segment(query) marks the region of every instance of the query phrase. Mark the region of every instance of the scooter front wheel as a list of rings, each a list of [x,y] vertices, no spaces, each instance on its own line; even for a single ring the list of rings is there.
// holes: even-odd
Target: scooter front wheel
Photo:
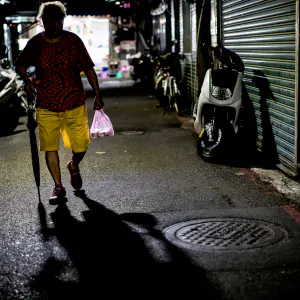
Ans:
[[[205,126],[200,133],[197,142],[197,150],[200,156],[205,159],[209,159],[220,158],[225,155],[230,146],[234,136],[234,130],[230,123],[223,126],[217,126],[210,123],[205,125]]]
[[[10,134],[15,130],[18,125],[20,116],[20,113],[18,109],[15,105],[10,105],[5,112],[5,113],[6,114],[1,116],[0,125],[0,135],[5,135]]]

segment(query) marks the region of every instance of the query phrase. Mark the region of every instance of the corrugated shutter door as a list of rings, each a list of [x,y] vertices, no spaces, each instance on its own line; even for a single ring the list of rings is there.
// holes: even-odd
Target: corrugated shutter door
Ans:
[[[196,4],[190,4],[186,2],[184,3],[180,0],[180,39],[180,49],[184,54],[185,58],[182,62],[182,72],[185,90],[184,93],[186,97],[183,105],[185,110],[191,112],[193,107],[194,99],[196,64],[197,39],[196,10]]]
[[[184,59],[182,64],[183,70],[183,78],[185,86],[185,91],[184,96],[185,94],[186,98],[184,98],[184,104],[183,104],[185,109],[190,109],[192,97],[192,54],[190,53],[184,53],[185,58]]]
[[[179,40],[180,44],[180,52],[183,53],[184,51],[184,36],[183,19],[183,0],[180,0],[179,3],[179,26],[180,42]]]
[[[180,52],[185,54],[185,59],[181,62],[182,70],[182,77],[184,85],[183,84],[184,90],[183,92],[184,96],[184,102],[183,104],[184,108],[188,107],[190,103],[191,95],[191,53],[189,53],[185,52],[184,46],[185,40],[183,40],[187,38],[184,33],[184,17],[186,17],[185,13],[183,0],[179,0],[179,14],[180,36]]]
[[[191,49],[192,50],[191,57],[192,62],[191,75],[192,84],[191,86],[192,90],[191,93],[192,97],[191,106],[191,113],[193,110],[193,106],[194,108],[195,101],[197,101],[195,92],[196,72],[196,65],[197,45],[197,15],[196,4],[191,4],[191,44],[192,42]]]
[[[262,96],[261,92],[252,81],[255,75],[261,78],[269,83],[271,92],[267,100],[267,108],[278,155],[281,163],[293,169],[296,167],[295,150],[296,152],[295,129],[295,46],[296,35],[295,31],[296,19],[296,0],[252,0],[248,1],[240,0],[221,0],[222,20],[222,37],[224,46],[240,55],[245,65],[245,73],[244,82],[246,86],[248,94],[254,105],[257,122],[258,140],[258,147],[262,147],[263,139],[263,129],[261,109],[261,100]]]
[[[171,39],[173,42],[176,38],[175,21],[175,13],[174,0],[171,0],[170,4],[171,16]],[[176,45],[172,46],[172,51],[175,52],[175,46]]]

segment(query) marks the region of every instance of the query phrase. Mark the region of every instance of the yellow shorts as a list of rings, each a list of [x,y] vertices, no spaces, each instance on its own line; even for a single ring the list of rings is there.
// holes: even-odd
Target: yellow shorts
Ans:
[[[81,152],[85,152],[90,142],[90,135],[88,122],[86,105],[84,105],[74,109],[61,112],[53,112],[46,109],[38,108],[36,110],[36,117],[40,141],[40,151],[55,151],[59,150],[60,138],[60,134],[62,135],[65,147],[71,149],[76,153]]]

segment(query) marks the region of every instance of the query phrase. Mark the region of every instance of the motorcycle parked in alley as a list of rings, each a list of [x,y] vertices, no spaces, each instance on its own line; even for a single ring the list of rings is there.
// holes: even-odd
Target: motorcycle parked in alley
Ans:
[[[195,120],[194,125],[195,131],[199,136],[197,143],[197,149],[199,154],[205,159],[218,158],[232,150],[234,138],[239,129],[238,121],[242,100],[241,96],[242,90],[242,81],[244,69],[243,63],[238,55],[221,46],[209,49],[212,59],[212,66],[206,73],[197,105],[194,110],[194,114]]]
[[[6,135],[12,133],[16,128],[19,122],[19,119],[21,115],[25,114],[28,106],[26,94],[24,90],[24,83],[20,79],[16,72],[11,69],[11,65],[7,58],[3,58],[0,62],[0,65],[2,69],[0,72],[0,135]]]
[[[152,65],[150,59],[150,55],[144,54],[140,52],[137,53],[132,55],[127,55],[126,58],[129,59],[129,63],[133,68],[131,75],[132,79],[137,83],[146,84],[151,80],[152,72]]]

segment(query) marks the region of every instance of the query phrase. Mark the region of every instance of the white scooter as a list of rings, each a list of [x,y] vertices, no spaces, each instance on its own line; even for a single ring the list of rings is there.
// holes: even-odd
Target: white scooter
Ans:
[[[9,134],[14,131],[18,124],[20,116],[22,115],[22,109],[25,113],[27,111],[28,107],[26,94],[24,90],[24,84],[19,78],[15,71],[12,70],[8,59],[4,58],[5,59],[0,60],[0,64],[1,68],[0,73],[0,135]]]
[[[207,70],[201,90],[198,103],[194,110],[194,116],[195,120],[194,125],[195,131],[199,136],[197,143],[197,149],[199,154],[204,158],[217,158],[225,154],[227,149],[229,151],[234,137],[237,133],[239,128],[238,123],[239,114],[242,102],[241,94],[242,92],[242,82],[244,67],[242,61],[237,54],[228,50],[221,46],[214,48],[210,48],[213,60],[213,67]]]

